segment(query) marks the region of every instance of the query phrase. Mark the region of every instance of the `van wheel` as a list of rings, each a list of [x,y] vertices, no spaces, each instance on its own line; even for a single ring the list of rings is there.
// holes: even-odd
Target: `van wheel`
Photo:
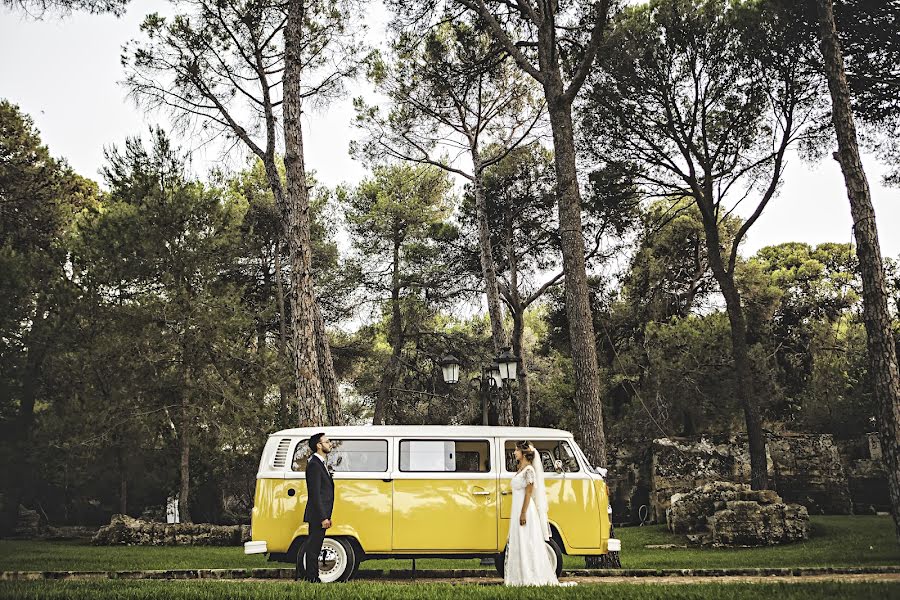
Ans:
[[[557,543],[552,539],[545,541],[545,547],[552,566],[557,578],[561,577],[563,564],[562,553]],[[500,577],[504,577],[505,559],[505,555],[506,549],[495,556],[495,567]]]
[[[361,567],[363,560],[359,557],[357,557],[355,566],[350,576],[350,580],[356,577]]]
[[[495,555],[494,560],[494,565],[499,577],[504,578],[505,558],[505,548],[504,551],[499,553]]]
[[[557,578],[561,577],[563,568],[562,552],[557,543],[552,539],[545,541],[545,547]]]
[[[319,578],[323,583],[344,582],[352,576],[357,566],[357,558],[351,543],[341,538],[326,537],[323,542],[322,552],[319,558]],[[302,548],[298,556],[298,570],[302,576],[305,571],[305,558]]]

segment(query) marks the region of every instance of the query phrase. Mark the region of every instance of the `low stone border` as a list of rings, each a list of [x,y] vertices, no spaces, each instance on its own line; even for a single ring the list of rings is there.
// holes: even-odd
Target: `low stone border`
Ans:
[[[149,580],[189,580],[294,579],[294,568],[258,568],[254,569],[191,569],[112,571],[0,571],[0,581],[23,581],[80,579]],[[894,566],[848,567],[753,568],[693,569],[581,569],[565,570],[562,577],[720,577],[749,576],[766,577],[771,576],[794,577],[834,575],[900,574],[900,565]],[[388,580],[393,579],[427,579],[498,578],[494,569],[394,569],[387,570],[361,569],[356,578]]]

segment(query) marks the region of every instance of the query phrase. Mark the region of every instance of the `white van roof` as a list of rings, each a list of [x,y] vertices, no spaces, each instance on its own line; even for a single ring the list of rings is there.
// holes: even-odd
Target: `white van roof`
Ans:
[[[270,434],[270,437],[280,436],[307,437],[316,433],[323,432],[332,437],[338,438],[346,436],[423,437],[501,437],[525,440],[544,438],[573,438],[573,434],[567,431],[558,429],[527,427],[481,426],[410,425],[387,425],[383,426],[365,425],[361,426],[309,427],[287,429]]]

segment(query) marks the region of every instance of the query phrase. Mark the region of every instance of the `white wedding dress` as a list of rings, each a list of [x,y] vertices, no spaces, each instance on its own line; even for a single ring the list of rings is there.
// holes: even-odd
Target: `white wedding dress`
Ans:
[[[527,484],[543,483],[532,465],[528,465],[511,479],[512,496],[509,533],[505,556],[504,583],[509,586],[533,586],[560,585],[548,555],[545,540],[549,538],[549,526],[538,505],[537,494],[547,494],[542,485],[535,485],[526,513],[526,523],[523,527],[519,522]],[[545,497],[542,506],[546,507]]]

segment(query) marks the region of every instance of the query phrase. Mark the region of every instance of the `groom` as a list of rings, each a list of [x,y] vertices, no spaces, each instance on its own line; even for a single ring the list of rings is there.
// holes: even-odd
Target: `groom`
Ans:
[[[332,443],[324,433],[317,433],[309,438],[309,446],[313,453],[309,459],[306,470],[306,482],[308,493],[307,503],[304,514],[304,521],[309,524],[309,535],[303,549],[306,565],[304,579],[310,582],[320,582],[318,564],[318,559],[321,552],[326,530],[332,526],[331,518],[334,502],[334,483],[326,465],[326,458],[332,449]]]

